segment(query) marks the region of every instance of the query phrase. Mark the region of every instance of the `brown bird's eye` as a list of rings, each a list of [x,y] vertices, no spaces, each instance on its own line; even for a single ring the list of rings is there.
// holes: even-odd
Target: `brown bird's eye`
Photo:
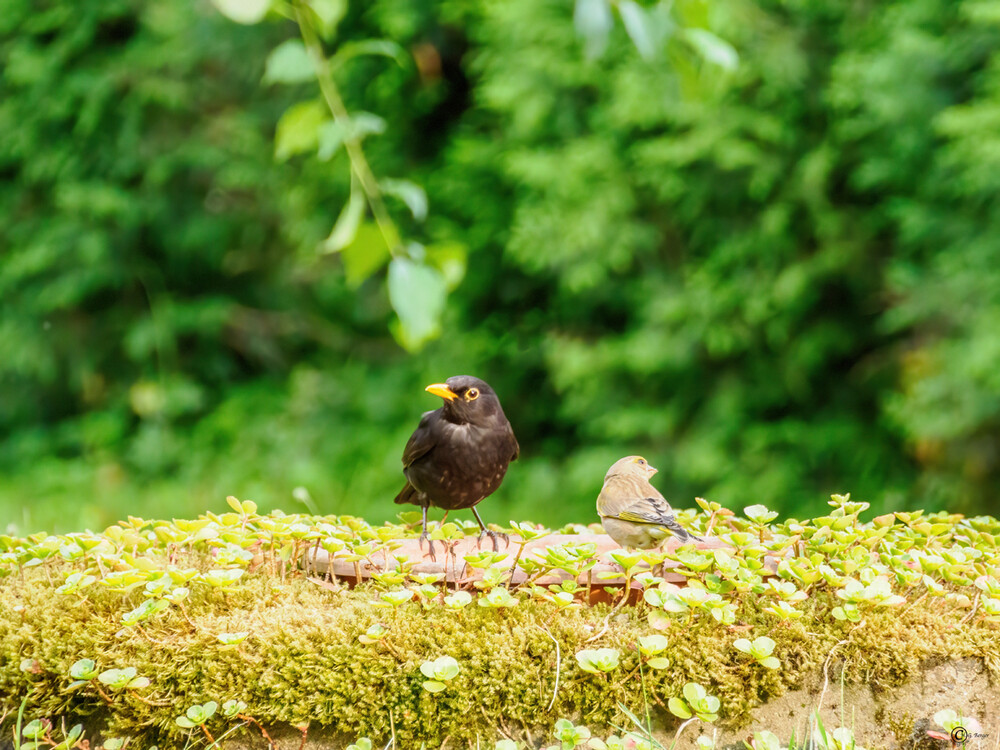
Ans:
[[[636,462],[640,465],[645,465],[646,463],[646,462],[643,458],[639,458]]]
[[[478,398],[480,394],[478,389],[474,388],[469,388],[466,392],[464,396],[467,401],[472,401]]]

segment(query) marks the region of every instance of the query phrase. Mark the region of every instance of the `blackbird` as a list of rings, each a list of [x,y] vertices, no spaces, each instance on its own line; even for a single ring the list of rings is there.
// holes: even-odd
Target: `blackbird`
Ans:
[[[485,382],[472,376],[455,376],[442,383],[428,385],[425,390],[445,399],[441,408],[424,413],[418,426],[405,447],[402,460],[407,483],[395,498],[396,504],[409,503],[421,506],[423,518],[421,545],[427,537],[427,510],[431,505],[447,511],[470,508],[481,528],[480,540],[485,534],[492,540],[494,551],[498,550],[497,534],[486,528],[475,506],[499,487],[511,462],[519,456],[519,446],[494,390]],[[430,557],[435,560],[433,542],[428,539]]]
[[[622,547],[646,549],[657,547],[671,534],[675,536],[683,543],[702,540],[685,530],[676,520],[671,507],[660,492],[651,485],[649,479],[658,471],[640,456],[629,456],[616,461],[606,474],[603,487],[597,499],[597,508],[604,530]]]

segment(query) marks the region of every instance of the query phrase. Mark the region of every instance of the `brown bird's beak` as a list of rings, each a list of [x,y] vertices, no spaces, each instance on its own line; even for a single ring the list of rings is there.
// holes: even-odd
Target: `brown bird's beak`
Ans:
[[[428,385],[424,390],[445,399],[449,401],[457,398],[457,394],[450,389],[446,384],[442,383]]]

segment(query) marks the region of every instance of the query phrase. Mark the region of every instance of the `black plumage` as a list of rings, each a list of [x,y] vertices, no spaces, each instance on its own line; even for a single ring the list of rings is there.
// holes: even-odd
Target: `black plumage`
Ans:
[[[511,462],[519,456],[519,445],[495,393],[487,383],[472,376],[453,376],[444,383],[429,385],[426,390],[445,399],[442,407],[424,414],[418,426],[405,447],[402,460],[407,483],[394,500],[397,504],[410,503],[420,506],[423,512],[422,540],[427,538],[427,509],[432,506],[446,510],[471,509],[484,534],[492,539],[494,550],[498,548],[496,532],[488,531],[474,506],[499,487]],[[433,558],[433,544],[429,546]]]

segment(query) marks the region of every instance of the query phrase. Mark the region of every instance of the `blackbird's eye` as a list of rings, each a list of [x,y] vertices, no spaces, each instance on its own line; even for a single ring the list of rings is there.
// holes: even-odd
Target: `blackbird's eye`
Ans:
[[[469,388],[464,395],[465,400],[470,402],[478,398],[480,394],[478,388]]]

